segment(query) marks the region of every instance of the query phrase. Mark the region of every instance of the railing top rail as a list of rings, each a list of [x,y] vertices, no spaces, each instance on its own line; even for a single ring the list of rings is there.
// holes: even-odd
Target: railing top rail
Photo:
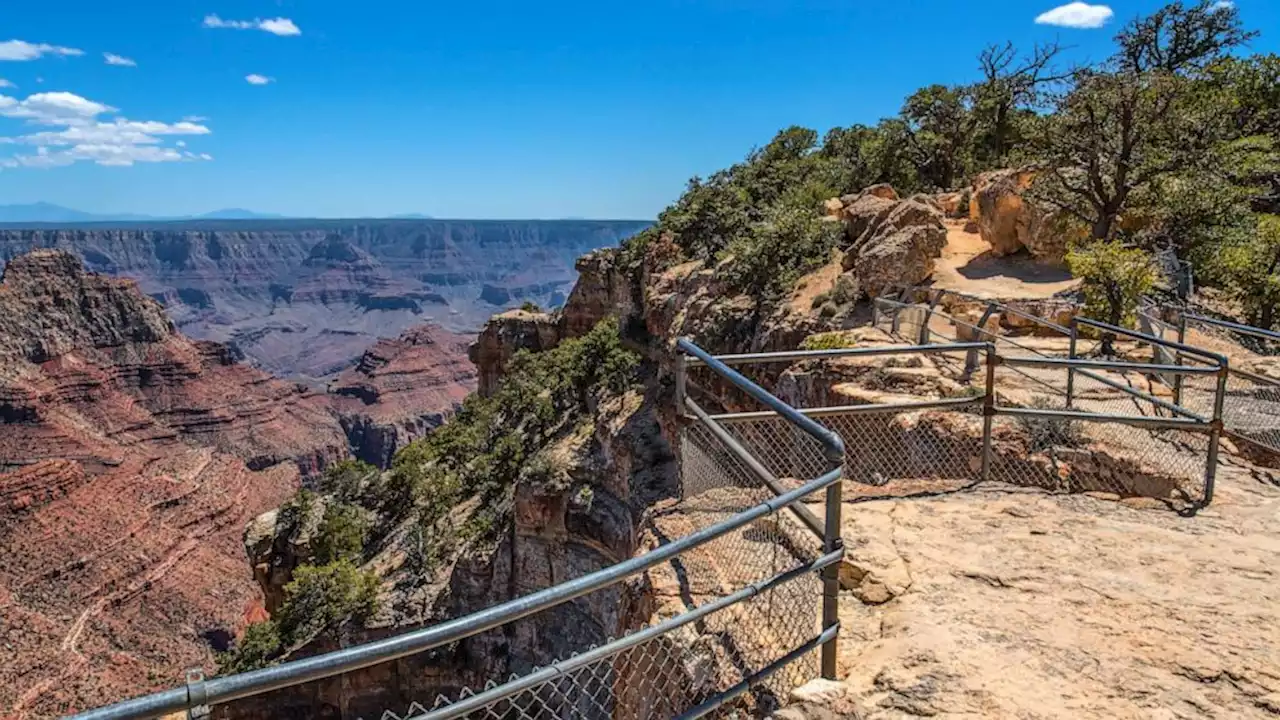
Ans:
[[[844,442],[839,435],[799,412],[729,366],[724,361],[713,356],[686,338],[681,338],[676,342],[679,350],[695,358],[740,389],[769,408],[776,411],[794,425],[815,438],[824,446],[826,459],[838,468],[843,462],[845,450]],[[805,351],[809,352],[831,352],[829,351]]]
[[[202,683],[196,692],[189,686],[144,696],[74,715],[72,720],[145,719],[182,711],[198,705],[224,703],[360,669],[446,645],[529,616],[614,584],[788,507],[838,482],[841,478],[842,469],[838,467],[802,486],[649,552],[595,572],[465,616],[416,631],[263,669],[211,679]]]
[[[769,352],[711,356],[725,366],[782,362],[794,362],[804,360],[827,359],[856,356],[874,356],[920,354],[938,354],[988,348],[989,342],[963,342],[960,343],[899,346],[883,346],[871,347]],[[701,358],[696,356],[689,364],[695,366],[708,364]]]
[[[1224,355],[1181,343],[1162,339],[1157,337],[1082,316],[1077,316],[1072,320],[1073,324],[1081,324],[1143,341],[1152,344],[1168,347],[1179,351],[1184,354],[1196,356],[1217,362],[1220,367],[1227,367],[1228,359]]]
[[[1192,314],[1186,314],[1184,317],[1188,320],[1196,321],[1225,328],[1230,330],[1262,339],[1272,340],[1276,340],[1280,341],[1280,333],[1251,326],[1213,318]]]
[[[1027,357],[1003,356],[1001,362],[1011,366],[1084,368],[1119,371],[1128,371],[1152,374],[1181,375],[1216,375],[1219,368],[1202,365],[1175,365],[1080,359],[1045,357]]]

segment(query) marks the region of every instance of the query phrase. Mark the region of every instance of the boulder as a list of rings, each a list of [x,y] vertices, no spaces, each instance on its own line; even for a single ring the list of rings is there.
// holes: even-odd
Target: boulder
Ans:
[[[983,239],[991,245],[993,254],[1000,256],[1013,254],[1025,248],[1037,260],[1052,263],[1061,263],[1065,256],[1067,236],[1055,222],[1055,213],[1023,196],[1034,180],[1035,172],[1028,169],[1005,169],[984,173],[975,178],[970,205],[970,215]]]
[[[865,188],[862,192],[863,195],[868,195],[888,200],[896,201],[900,199],[899,195],[891,185],[886,183],[882,183]]]
[[[938,193],[932,196],[934,200],[948,218],[958,218],[962,216],[960,209],[963,203],[965,194],[964,192],[949,192],[947,193]]]
[[[916,285],[931,276],[935,259],[940,256],[946,240],[945,229],[924,225],[911,225],[885,236],[878,237],[863,247],[856,260],[853,269],[858,281],[859,288],[869,296],[873,298],[889,288],[901,285]]]
[[[917,194],[905,200],[894,200],[885,196],[893,190],[887,186],[873,186],[843,205],[841,212],[850,243],[842,260],[842,268],[851,273],[861,293],[873,297],[892,286],[917,284],[932,275],[934,261],[947,241],[942,209],[931,195]]]

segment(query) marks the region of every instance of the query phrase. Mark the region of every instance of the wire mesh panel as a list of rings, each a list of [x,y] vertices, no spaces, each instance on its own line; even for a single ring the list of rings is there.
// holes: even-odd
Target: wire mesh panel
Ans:
[[[1195,504],[1203,499],[1209,439],[1207,433],[1180,429],[1151,429],[1097,419],[1064,419],[1038,416],[997,418],[993,432],[990,478],[996,481],[1060,492],[1100,491],[1127,497],[1148,497]]]
[[[772,514],[685,551],[671,562],[647,571],[637,591],[669,603],[654,610],[657,618],[680,626],[657,633],[642,629],[599,650],[584,648],[586,661],[565,658],[552,671],[533,669],[501,686],[490,683],[482,689],[494,698],[478,704],[475,693],[467,689],[453,697],[437,697],[429,709],[418,703],[404,715],[386,711],[383,720],[406,717],[460,717],[493,720],[549,720],[553,718],[645,720],[674,717],[768,669],[786,655],[819,637],[821,629],[821,580],[809,569],[820,555],[820,540],[787,513]],[[773,495],[745,463],[703,424],[690,424],[681,442],[684,485],[681,502],[654,511],[650,530],[661,543],[688,536],[751,508]],[[752,687],[752,691],[733,700],[724,712],[745,711],[761,716],[777,708],[792,688],[818,675],[816,651],[806,651]],[[766,438],[774,430],[755,429],[757,437]],[[627,639],[651,634],[638,643]]]

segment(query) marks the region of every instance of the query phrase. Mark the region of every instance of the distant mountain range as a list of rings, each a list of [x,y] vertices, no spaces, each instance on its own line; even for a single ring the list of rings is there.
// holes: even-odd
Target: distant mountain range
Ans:
[[[175,216],[157,216],[138,214],[95,214],[44,202],[28,204],[0,205],[0,223],[49,223],[60,224],[110,222],[149,222],[207,220],[259,220],[288,219],[285,215],[257,212],[240,208],[222,209],[199,215]],[[395,219],[432,219],[428,215],[411,213],[391,216]]]

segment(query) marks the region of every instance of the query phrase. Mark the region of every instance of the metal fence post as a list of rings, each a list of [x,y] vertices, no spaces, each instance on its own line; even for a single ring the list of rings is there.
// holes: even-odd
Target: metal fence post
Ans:
[[[1075,317],[1073,315],[1070,324],[1069,359],[1075,360],[1077,356],[1078,325]],[[1066,400],[1065,407],[1070,410],[1073,405],[1075,370],[1074,366],[1069,366],[1067,370],[1067,377]]]
[[[831,553],[844,546],[841,533],[843,492],[843,473],[841,479],[826,488],[825,499],[824,552]],[[840,563],[835,563],[823,569],[822,623],[824,631],[839,625],[838,608]],[[837,658],[838,654],[838,633],[821,646],[821,673],[823,678],[829,680],[838,680]],[[844,458],[828,453],[828,458],[832,463],[833,469],[842,468],[844,464]]]
[[[1182,401],[1184,377],[1179,374],[1175,379],[1174,383],[1173,394],[1174,403],[1180,406],[1182,405]],[[1187,321],[1185,312],[1179,314],[1178,335],[1178,344],[1185,344],[1187,325]],[[1175,364],[1179,365],[1183,365],[1183,356],[1181,350],[1175,350]]]
[[[987,365],[985,395],[983,405],[983,431],[981,479],[985,482],[989,480],[990,476],[992,456],[992,432],[993,420],[996,413],[995,402],[995,369],[999,360],[994,343],[988,343],[986,354]]]
[[[1202,506],[1207,506],[1212,502],[1215,486],[1219,452],[1223,423],[1223,413],[1229,375],[1229,368],[1227,363],[1223,363],[1219,368],[1214,410],[1209,437],[1209,450],[1206,463],[1204,495]]]
[[[674,373],[675,375],[675,397],[677,416],[681,418],[686,417],[685,404],[685,400],[687,396],[687,356],[677,348],[676,352]]]

